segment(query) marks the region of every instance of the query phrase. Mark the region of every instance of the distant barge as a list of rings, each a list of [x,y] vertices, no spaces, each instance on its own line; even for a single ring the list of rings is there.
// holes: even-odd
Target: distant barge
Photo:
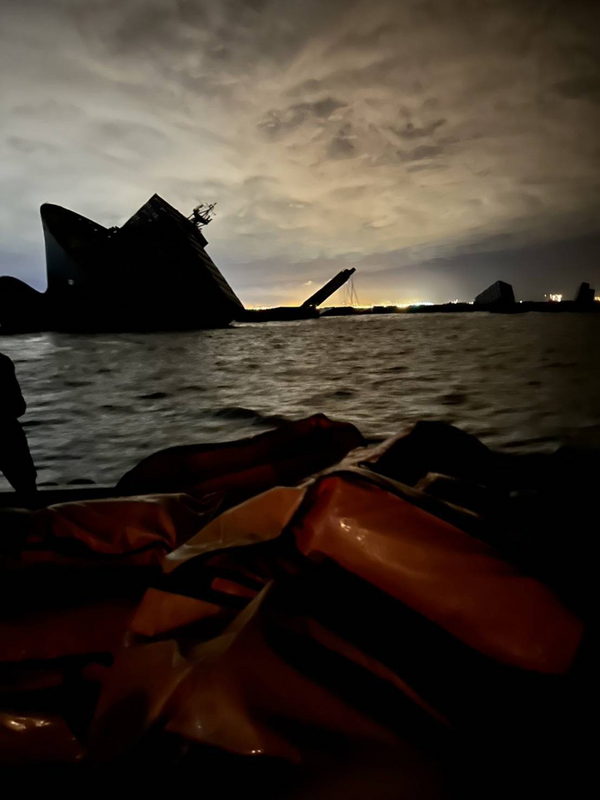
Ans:
[[[517,314],[532,312],[560,313],[569,312],[600,312],[600,303],[595,300],[595,290],[587,283],[581,284],[574,300],[568,301],[515,301],[514,292],[511,285],[502,281],[497,281],[478,295],[473,302],[453,302],[441,304],[426,303],[403,306],[390,305],[355,308],[349,306],[331,307],[323,310],[320,316],[344,316],[369,314],[428,313],[466,313],[483,312]]]
[[[473,303],[456,303],[417,305],[408,307],[407,311],[411,313],[450,313],[487,311],[495,313],[525,313],[530,311],[556,313],[563,312],[600,312],[600,303],[595,301],[595,290],[587,283],[581,283],[574,300],[557,302],[549,301],[540,302],[536,301],[515,301],[513,286],[502,281],[497,281],[474,298]]]

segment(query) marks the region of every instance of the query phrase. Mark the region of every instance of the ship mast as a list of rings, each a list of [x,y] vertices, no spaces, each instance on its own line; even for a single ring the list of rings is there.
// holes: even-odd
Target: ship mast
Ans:
[[[216,202],[207,204],[202,203],[195,207],[188,218],[189,221],[193,223],[198,230],[209,224],[215,215],[214,209],[216,205]]]

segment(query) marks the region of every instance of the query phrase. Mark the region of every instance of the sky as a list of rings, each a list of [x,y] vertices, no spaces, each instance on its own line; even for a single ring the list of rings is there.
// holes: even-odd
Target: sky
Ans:
[[[120,225],[156,191],[186,214],[199,202],[217,202],[216,217],[206,232],[210,253],[246,306],[298,304],[340,269],[356,266],[355,287],[361,304],[467,300],[498,278],[513,283],[517,298],[539,299],[548,291],[572,296],[580,281],[600,282],[600,4],[594,0],[27,0],[0,0],[0,274],[14,275],[43,291],[45,267],[39,205],[55,202],[107,225]]]

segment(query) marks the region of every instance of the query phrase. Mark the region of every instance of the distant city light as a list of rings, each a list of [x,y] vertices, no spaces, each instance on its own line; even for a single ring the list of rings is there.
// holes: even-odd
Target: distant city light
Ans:
[[[433,302],[425,301],[420,301],[412,304],[414,306],[431,306],[435,304]]]
[[[600,302],[600,296],[595,296],[594,298],[595,302]]]
[[[548,298],[549,303],[550,302],[562,302],[563,296],[562,294],[545,294],[544,297]]]

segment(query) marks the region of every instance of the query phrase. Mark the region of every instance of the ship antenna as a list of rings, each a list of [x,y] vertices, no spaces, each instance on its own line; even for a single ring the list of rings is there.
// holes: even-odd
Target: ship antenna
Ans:
[[[215,215],[214,210],[217,202],[206,204],[202,203],[194,208],[188,219],[190,221],[199,229],[209,224]]]

